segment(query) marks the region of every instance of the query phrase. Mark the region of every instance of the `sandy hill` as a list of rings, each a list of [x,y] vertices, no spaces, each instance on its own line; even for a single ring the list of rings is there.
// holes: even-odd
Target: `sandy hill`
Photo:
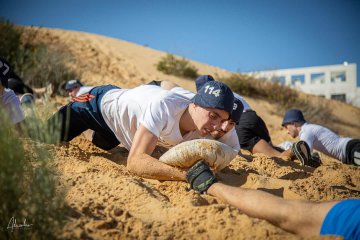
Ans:
[[[73,213],[63,232],[65,236],[77,238],[112,239],[116,238],[137,239],[243,239],[254,238],[291,239],[297,237],[278,228],[265,221],[248,217],[235,208],[220,202],[218,199],[185,191],[186,184],[182,182],[159,181],[144,179],[131,175],[126,169],[127,151],[119,146],[113,155],[103,151],[94,146],[83,137],[78,137],[67,145],[55,146],[56,158],[54,164],[59,171],[61,187],[67,191],[66,200]],[[360,170],[355,167],[343,165],[329,157],[323,156],[324,165],[315,170],[276,158],[269,158],[261,154],[251,155],[244,151],[218,176],[224,181],[232,185],[265,190],[285,198],[296,199],[307,199],[317,201],[335,200],[353,197],[360,198]],[[75,56],[76,61],[71,67],[82,71],[82,81],[88,85],[114,84],[125,88],[132,87],[154,80],[171,80],[190,90],[195,88],[193,81],[166,75],[156,70],[155,64],[166,53],[124,41],[87,33],[41,28],[36,40],[51,46],[63,45]],[[360,109],[331,100],[332,114],[342,120],[329,125],[339,134],[360,138]],[[277,113],[275,106],[262,100],[246,97],[250,104],[266,122],[275,144],[285,140],[290,140],[280,126],[282,113]],[[190,61],[199,69],[199,73],[217,76],[225,76],[230,73],[222,69],[197,62]]]

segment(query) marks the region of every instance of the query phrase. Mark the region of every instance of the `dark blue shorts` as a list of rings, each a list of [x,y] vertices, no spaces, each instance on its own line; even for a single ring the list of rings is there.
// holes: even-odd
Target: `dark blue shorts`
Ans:
[[[330,210],[326,216],[324,220],[321,228],[320,235],[335,235],[342,236],[345,240],[356,239],[360,239],[360,199],[349,199],[341,201],[333,206]]]
[[[241,148],[247,150],[251,151],[258,142],[262,139],[267,142],[271,141],[270,135],[266,125],[262,118],[257,115],[255,111],[249,110],[251,111],[243,112],[238,125],[235,126],[235,128],[239,141]]]
[[[101,112],[101,100],[105,93],[113,89],[118,89],[120,88],[112,85],[104,85],[106,86],[95,87],[88,93],[84,94],[72,99],[72,102],[64,106],[48,120],[49,124],[53,128],[60,123],[60,142],[68,142],[86,130],[90,129],[94,131],[93,139],[92,142],[99,147],[106,150],[110,150],[120,144],[115,135],[103,119]]]

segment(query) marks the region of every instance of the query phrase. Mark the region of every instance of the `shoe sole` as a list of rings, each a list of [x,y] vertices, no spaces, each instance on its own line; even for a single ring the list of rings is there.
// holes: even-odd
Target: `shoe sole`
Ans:
[[[354,154],[354,164],[358,166],[360,166],[360,152],[359,151],[355,151]]]
[[[293,145],[293,152],[297,158],[298,159],[300,160],[303,166],[309,166],[310,152],[310,151],[309,147],[305,141],[299,141]]]

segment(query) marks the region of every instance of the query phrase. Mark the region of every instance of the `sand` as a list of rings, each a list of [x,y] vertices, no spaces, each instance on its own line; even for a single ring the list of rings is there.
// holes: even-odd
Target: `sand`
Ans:
[[[263,239],[300,239],[300,237],[284,231],[263,220],[249,217],[234,207],[228,205],[213,197],[206,195],[199,195],[192,191],[188,191],[186,182],[149,180],[132,175],[126,169],[127,150],[120,146],[111,153],[100,150],[89,142],[83,135],[68,144],[53,146],[55,159],[51,164],[58,170],[59,182],[59,189],[66,192],[65,199],[69,209],[69,218],[63,230],[63,236],[80,239]],[[269,158],[261,154],[250,155],[248,151],[242,151],[231,163],[228,167],[218,174],[219,179],[230,185],[263,190],[288,199],[303,199],[317,201],[339,200],[349,198],[360,198],[360,169],[352,166],[344,165],[322,154],[324,165],[316,169],[301,166],[296,162],[285,161],[278,158]],[[152,80],[172,80],[190,90],[194,90],[194,82],[176,77],[165,75],[157,71],[154,65],[166,53],[131,43],[86,33],[43,28],[39,30],[37,41],[50,45],[65,45],[76,57],[76,63],[71,66],[75,69],[81,69],[83,73],[81,80],[88,85],[114,84],[124,87],[133,87]],[[333,114],[347,120],[326,124],[340,134],[360,138],[360,110],[342,103],[331,101]],[[280,125],[282,113],[278,113],[275,105],[254,98],[246,97],[250,104],[266,122],[275,144],[290,139]],[[217,76],[225,76],[230,73],[221,69],[192,61],[201,74],[211,74]],[[154,155],[158,158],[163,152],[163,148],[158,148]],[[59,103],[65,99],[57,99]]]

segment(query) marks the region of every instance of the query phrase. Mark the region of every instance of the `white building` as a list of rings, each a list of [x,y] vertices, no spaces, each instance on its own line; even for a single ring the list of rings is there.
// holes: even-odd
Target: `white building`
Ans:
[[[300,90],[306,93],[322,96],[329,99],[334,99],[347,102],[348,103],[360,107],[360,88],[357,84],[357,68],[356,64],[349,64],[345,61],[344,64],[301,68],[284,69],[246,73],[260,79],[268,79]]]

